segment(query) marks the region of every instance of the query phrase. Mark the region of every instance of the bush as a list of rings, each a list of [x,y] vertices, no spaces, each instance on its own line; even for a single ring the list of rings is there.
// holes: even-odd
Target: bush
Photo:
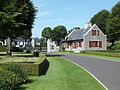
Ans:
[[[0,90],[14,90],[12,89],[17,88],[18,84],[17,76],[13,73],[9,71],[3,69],[3,71],[1,68],[0,73]]]
[[[29,72],[28,74],[27,70],[24,70],[23,66],[19,64],[13,63],[11,63],[6,66],[5,67],[6,70],[11,72],[15,74],[17,76],[19,83],[21,83],[26,82],[26,81],[28,78]]]
[[[60,47],[59,51],[65,51],[65,49],[64,45],[60,45]]]
[[[1,65],[0,70],[0,90],[13,90],[17,88],[18,88],[19,85],[27,81],[28,79],[28,72],[27,74],[26,70],[24,70],[23,66],[15,63],[7,63],[9,64],[5,64]]]
[[[2,52],[7,51],[6,46],[0,45],[0,51]]]
[[[113,45],[111,49],[114,50],[120,50],[120,43],[116,43],[114,46]]]

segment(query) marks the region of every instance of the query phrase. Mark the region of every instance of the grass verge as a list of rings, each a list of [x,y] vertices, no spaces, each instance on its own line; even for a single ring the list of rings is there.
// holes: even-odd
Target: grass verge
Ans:
[[[30,76],[29,79],[30,79],[34,82],[26,84],[25,84],[21,86],[23,88],[27,90],[105,90],[105,88],[100,84],[89,74],[84,70],[81,68],[62,58],[56,57],[49,57],[47,58],[50,64],[49,70],[48,71],[46,75],[41,77],[34,76]]]

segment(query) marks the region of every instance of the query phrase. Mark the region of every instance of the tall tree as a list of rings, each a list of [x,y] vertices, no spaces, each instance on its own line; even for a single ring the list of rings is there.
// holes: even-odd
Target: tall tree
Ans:
[[[26,31],[31,32],[33,22],[34,22],[35,16],[35,11],[36,13],[35,7],[34,7],[32,2],[29,0],[0,0],[0,28],[2,35],[3,35],[7,38],[10,39],[12,39],[7,41],[11,41],[14,38],[21,36],[26,36],[26,33],[23,33]],[[30,32],[29,37],[32,35],[30,35],[31,33]],[[9,52],[8,54],[10,54]]]
[[[112,47],[114,44],[114,42],[120,40],[120,2],[118,2],[112,9],[111,14],[107,22],[107,28],[106,26],[107,30],[108,36],[108,41],[112,42]]]
[[[65,26],[62,26],[60,25],[56,27],[53,29],[52,38],[52,40],[57,42],[58,43],[58,47],[59,45],[61,40],[65,39],[65,37],[67,34],[67,30]]]
[[[42,37],[46,39],[46,42],[49,38],[50,40],[52,35],[51,36],[52,33],[52,29],[49,27],[47,27],[43,29],[42,33]]]
[[[105,10],[101,10],[101,11],[97,13],[97,14],[92,17],[94,18],[91,18],[90,22],[93,24],[97,24],[99,27],[103,32],[104,33],[106,34],[106,23],[109,17],[110,13],[109,11]]]

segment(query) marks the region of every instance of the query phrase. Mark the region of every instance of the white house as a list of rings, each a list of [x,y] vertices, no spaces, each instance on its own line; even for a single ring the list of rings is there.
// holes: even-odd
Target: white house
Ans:
[[[66,43],[65,50],[68,51],[73,51],[79,53],[80,51],[87,50],[107,50],[107,37],[99,28],[95,23],[92,27],[91,23],[86,23],[86,24],[85,28],[81,29],[76,29],[71,32],[66,38]]]
[[[35,46],[39,46],[40,49],[40,46],[41,42],[39,38],[35,37],[37,38],[32,38],[31,43],[33,49],[35,49]]]
[[[59,51],[59,47],[57,46],[56,42],[49,39],[47,41],[47,52],[58,51]]]

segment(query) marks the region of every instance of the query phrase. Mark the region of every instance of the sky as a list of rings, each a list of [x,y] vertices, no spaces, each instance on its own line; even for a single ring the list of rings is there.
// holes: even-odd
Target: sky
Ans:
[[[90,20],[95,14],[104,9],[111,11],[111,9],[119,0],[30,0],[33,1],[34,5],[38,11],[36,14],[36,18],[33,26],[32,33],[32,37],[36,37],[41,38],[41,34],[42,30],[46,27],[51,27],[52,29],[57,26],[60,25],[64,25],[67,29],[68,30],[73,29],[71,28],[77,27],[84,28],[84,25],[85,23],[90,21]]]

